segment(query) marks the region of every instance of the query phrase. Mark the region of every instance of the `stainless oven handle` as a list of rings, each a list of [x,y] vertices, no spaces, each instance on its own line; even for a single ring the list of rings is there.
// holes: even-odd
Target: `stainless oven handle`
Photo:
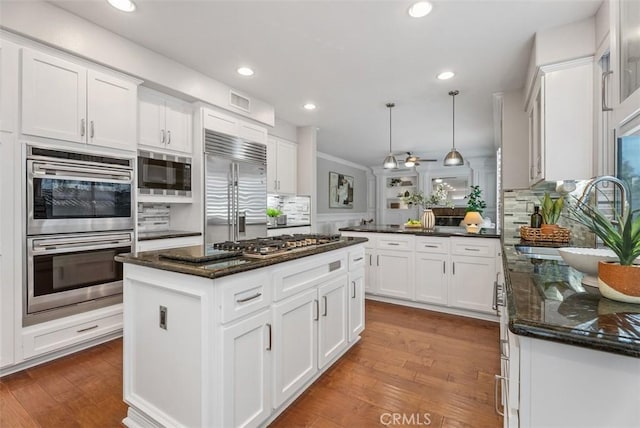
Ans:
[[[114,170],[95,168],[87,168],[56,164],[46,163],[33,163],[32,171],[34,175],[43,176],[51,175],[53,177],[60,178],[60,176],[52,175],[58,172],[73,173],[78,173],[77,175],[73,175],[73,177],[101,178],[113,178],[125,181],[132,181],[133,175],[133,171],[127,170]]]
[[[102,249],[110,247],[114,247],[127,246],[133,243],[130,241],[115,241],[107,241],[96,243],[89,244],[85,242],[83,243],[62,243],[46,245],[47,244],[34,244],[33,251],[35,253],[44,253],[50,251],[60,250],[67,249],[83,249],[87,250]]]
[[[38,173],[32,174],[32,178],[45,179],[58,180],[63,181],[67,180],[72,181],[82,181],[96,183],[103,183],[126,184],[133,184],[133,180],[128,178],[120,178],[114,177],[106,178],[103,176],[99,176],[95,177],[88,174],[76,175],[54,175]]]

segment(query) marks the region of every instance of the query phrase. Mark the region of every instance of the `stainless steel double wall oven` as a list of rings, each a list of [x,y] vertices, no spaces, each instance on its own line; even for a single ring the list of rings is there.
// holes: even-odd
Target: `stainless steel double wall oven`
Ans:
[[[133,244],[134,208],[133,200],[134,182],[134,159],[75,152],[27,145],[26,150],[26,282],[23,324],[28,325],[116,303],[122,301],[122,265],[114,261],[115,254],[131,252]]]

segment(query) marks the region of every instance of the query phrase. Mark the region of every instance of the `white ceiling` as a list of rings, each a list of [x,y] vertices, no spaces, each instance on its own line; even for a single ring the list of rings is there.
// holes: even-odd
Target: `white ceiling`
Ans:
[[[372,166],[380,165],[389,148],[389,115],[385,103],[393,100],[393,152],[412,151],[424,156],[443,158],[450,148],[452,139],[452,103],[448,92],[453,89],[461,90],[456,99],[456,147],[465,157],[493,152],[492,93],[522,88],[534,32],[594,16],[602,0],[463,0],[435,1],[432,13],[425,18],[415,19],[408,16],[409,1],[164,1],[136,0],[138,10],[130,15],[113,9],[104,0],[56,1],[52,3],[142,45],[274,105],[277,117],[299,126],[318,126],[318,150],[360,164]],[[434,77],[443,70],[454,70],[458,75],[449,81],[439,81]],[[234,71],[241,65],[252,66],[255,76],[243,78]],[[309,100],[318,105],[317,111],[309,112],[301,108]]]

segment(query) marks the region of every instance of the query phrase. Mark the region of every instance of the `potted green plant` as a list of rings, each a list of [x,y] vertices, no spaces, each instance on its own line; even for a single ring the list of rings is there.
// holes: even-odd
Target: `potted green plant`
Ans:
[[[553,200],[548,192],[545,192],[544,196],[541,200],[540,208],[543,221],[541,228],[541,232],[544,234],[551,234],[558,228],[557,224],[564,206],[564,199],[560,198]]]
[[[603,296],[613,300],[632,303],[640,303],[640,266],[634,263],[640,255],[640,221],[639,210],[631,211],[628,206],[623,207],[621,215],[614,211],[614,217],[613,221],[597,208],[592,206],[581,200],[577,200],[575,204],[569,205],[568,210],[570,218],[586,227],[604,242],[618,257],[619,262],[599,262],[598,271],[598,284],[600,292]]]
[[[271,226],[275,226],[277,221],[277,217],[281,216],[282,215],[282,211],[276,208],[267,208],[266,212],[269,219],[269,223]]]
[[[482,191],[478,185],[470,186],[471,192],[466,196],[467,202],[467,206],[465,212],[465,216],[463,220],[466,226],[466,231],[469,233],[479,233],[482,227],[484,220],[482,216],[483,211],[486,207],[486,202],[483,200],[481,195]]]

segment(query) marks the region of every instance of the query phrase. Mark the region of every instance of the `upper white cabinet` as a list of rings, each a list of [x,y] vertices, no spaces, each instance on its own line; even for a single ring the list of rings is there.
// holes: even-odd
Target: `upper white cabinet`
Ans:
[[[192,140],[191,135],[192,113],[191,105],[163,94],[144,88],[140,88],[138,105],[139,123],[139,143],[146,146],[192,154]]]
[[[130,80],[126,80],[119,76],[93,70],[66,60],[25,48],[22,52],[22,133],[42,137],[97,145],[126,150],[135,150],[137,125],[136,116],[137,84]]]
[[[267,132],[266,128],[250,122],[244,121],[233,116],[208,108],[202,108],[202,118],[203,128],[244,139],[253,142],[267,144]]]
[[[586,179],[592,177],[593,153],[593,57],[540,67],[538,75],[530,93],[527,105],[527,111],[529,123],[529,184],[534,185],[541,181],[553,181],[569,179]]]
[[[297,144],[274,137],[269,136],[267,140],[267,190],[269,193],[292,194],[296,194],[297,188]]]

